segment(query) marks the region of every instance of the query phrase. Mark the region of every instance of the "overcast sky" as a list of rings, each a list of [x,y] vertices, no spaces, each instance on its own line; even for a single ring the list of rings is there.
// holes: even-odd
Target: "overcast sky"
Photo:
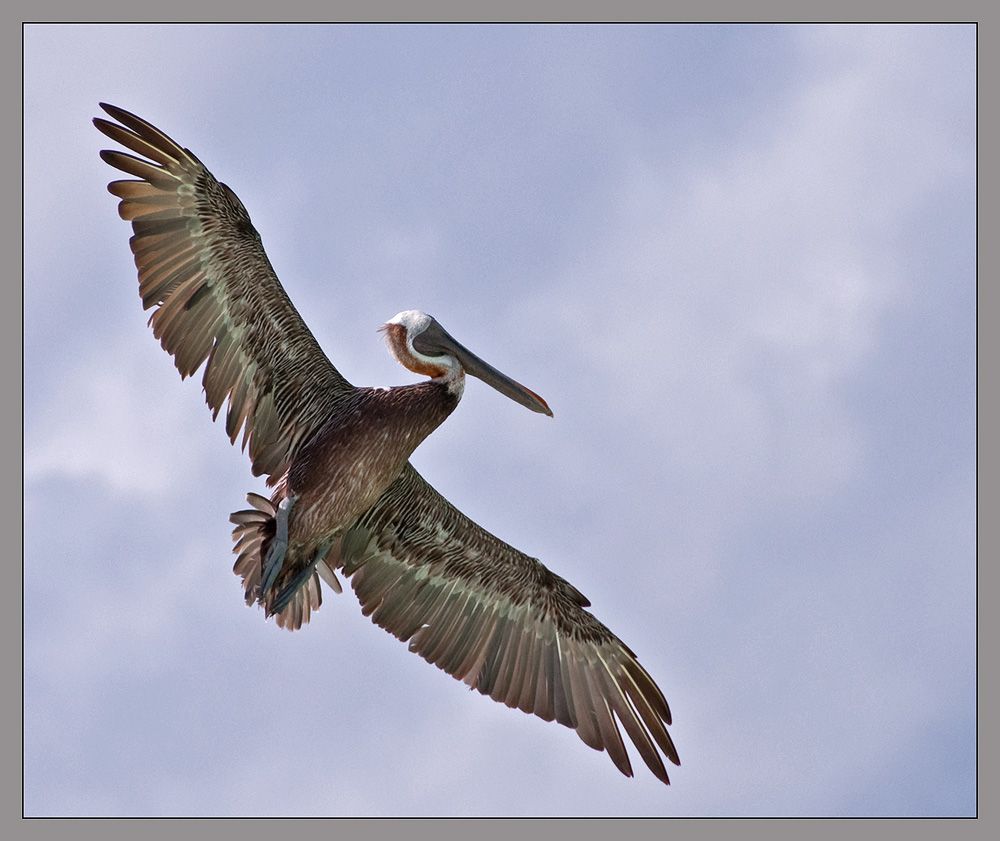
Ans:
[[[25,808],[28,815],[576,815],[969,815],[975,811],[975,37],[974,27],[570,26],[399,27],[28,26],[25,36]],[[113,144],[90,125],[100,99],[136,111],[192,150],[244,200],[286,290],[334,363],[356,385],[414,382],[388,355],[375,328],[401,309],[425,309],[470,348],[547,398],[555,419],[531,413],[473,380],[454,414],[413,457],[426,479],[475,520],[573,582],[656,678],[674,710],[672,733],[683,762],[664,788],[632,752],[637,778],[629,780],[569,730],[493,703],[427,664],[361,615],[354,593],[330,594],[308,628],[290,635],[245,606],[232,566],[229,514],[262,485],[206,409],[198,380],[183,382],[144,324],[128,237],[105,185],[116,175],[96,155]]]

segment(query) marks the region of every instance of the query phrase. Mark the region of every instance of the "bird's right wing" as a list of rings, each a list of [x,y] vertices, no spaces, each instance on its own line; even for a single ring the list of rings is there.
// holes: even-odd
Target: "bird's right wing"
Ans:
[[[254,475],[269,474],[274,481],[284,472],[296,448],[330,415],[333,403],[352,388],[324,354],[279,283],[244,206],[230,188],[216,180],[198,158],[149,123],[122,109],[101,103],[101,107],[119,123],[95,117],[95,127],[142,158],[118,151],[101,151],[103,161],[139,179],[110,182],[107,189],[120,199],[119,215],[132,223],[134,234],[130,241],[139,275],[139,288],[144,309],[155,308],[150,321],[155,336],[173,358],[182,378],[192,375],[206,362],[202,383],[214,419],[227,399],[226,432],[234,443],[242,428],[244,449],[248,445]]]
[[[407,463],[400,476],[346,534],[338,558],[367,616],[408,645],[410,650],[493,699],[575,729],[587,746],[607,751],[618,768],[629,777],[633,771],[616,722],[620,722],[650,769],[664,783],[670,782],[659,752],[677,765],[680,761],[666,727],[672,719],[664,696],[630,649],[586,609],[590,603],[576,588],[535,560],[490,534],[451,505]]]

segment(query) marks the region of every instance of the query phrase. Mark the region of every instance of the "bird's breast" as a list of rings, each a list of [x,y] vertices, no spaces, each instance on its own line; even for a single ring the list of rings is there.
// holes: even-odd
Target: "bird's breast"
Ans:
[[[359,389],[318,431],[294,458],[288,475],[288,491],[297,497],[291,536],[305,539],[336,532],[350,524],[372,505],[397,476],[414,450],[455,408],[459,397],[442,382],[430,381],[409,386],[387,389]]]

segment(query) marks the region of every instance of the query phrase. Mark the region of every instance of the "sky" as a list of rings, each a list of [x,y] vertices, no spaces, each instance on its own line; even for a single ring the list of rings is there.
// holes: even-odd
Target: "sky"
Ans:
[[[976,813],[975,460],[975,28],[965,26],[33,26],[24,35],[24,807],[26,815],[768,815],[779,816],[970,815]],[[424,309],[471,349],[546,398],[555,418],[536,415],[472,380],[458,409],[412,456],[417,470],[467,515],[569,580],[591,600],[594,613],[633,649],[668,697],[681,764],[664,788],[631,752],[637,776],[629,780],[567,729],[494,703],[432,667],[362,616],[353,592],[331,593],[306,629],[290,635],[245,605],[232,566],[229,514],[263,484],[205,407],[199,377],[183,383],[146,326],[127,240],[98,150],[114,146],[90,125],[102,100],[141,114],[191,150],[245,203],[287,292],[337,368],[355,385],[415,382],[387,353],[376,328],[401,309]]]

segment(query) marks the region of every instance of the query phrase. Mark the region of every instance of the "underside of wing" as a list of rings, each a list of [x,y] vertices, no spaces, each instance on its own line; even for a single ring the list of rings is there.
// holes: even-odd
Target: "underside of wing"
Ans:
[[[407,465],[398,479],[345,536],[339,557],[367,616],[408,645],[409,649],[492,699],[573,728],[588,746],[608,753],[621,772],[631,777],[632,767],[617,725],[621,724],[651,771],[665,783],[670,783],[661,755],[679,765],[678,755],[666,728],[672,719],[664,696],[632,652],[586,609],[590,604],[578,590],[540,563],[493,536],[459,512]]]
[[[134,234],[130,241],[138,272],[143,309],[155,308],[149,321],[163,348],[171,354],[182,377],[192,376],[205,363],[202,384],[214,419],[227,401],[226,430],[232,442],[243,432],[242,446],[249,449],[254,474],[281,475],[297,447],[329,416],[336,401],[352,388],[325,356],[278,281],[243,204],[227,186],[217,181],[195,156],[141,118],[114,106],[100,105],[117,123],[95,117],[97,129],[138,155],[104,150],[100,157],[137,180],[113,181],[107,189],[120,199],[120,217],[131,222]]]

